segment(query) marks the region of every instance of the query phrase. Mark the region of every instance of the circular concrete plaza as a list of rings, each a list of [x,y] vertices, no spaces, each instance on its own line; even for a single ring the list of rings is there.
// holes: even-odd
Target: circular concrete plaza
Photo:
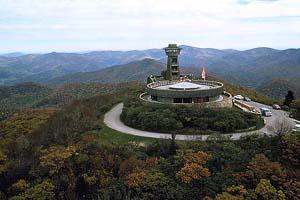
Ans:
[[[223,83],[215,81],[193,80],[184,80],[186,81],[178,80],[174,81],[161,81],[149,83],[146,88],[146,92],[139,97],[145,101],[157,103],[182,104],[195,104],[200,106],[203,105],[207,107],[232,107],[231,95],[225,92],[223,88]]]
[[[211,86],[202,84],[196,84],[191,82],[187,82],[185,81],[183,82],[179,82],[177,83],[164,85],[156,87],[156,89],[167,90],[188,90],[207,89],[211,88]]]

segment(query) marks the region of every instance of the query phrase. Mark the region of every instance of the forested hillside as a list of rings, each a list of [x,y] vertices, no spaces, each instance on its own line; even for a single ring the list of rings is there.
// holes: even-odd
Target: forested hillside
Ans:
[[[22,200],[33,199],[203,199],[207,200],[212,199],[222,200],[233,199],[299,199],[300,174],[299,170],[300,164],[300,138],[292,135],[271,137],[248,136],[238,141],[218,140],[191,142],[176,142],[172,140],[157,140],[132,136],[116,132],[109,129],[103,124],[103,116],[112,106],[126,98],[135,96],[144,89],[134,84],[125,87],[117,91],[80,100],[76,100],[69,104],[58,108],[49,108],[20,110],[5,120],[0,122],[0,199]]]
[[[292,79],[280,78],[276,79],[272,79],[264,82],[257,90],[271,97],[283,99],[287,93],[288,90],[294,91],[293,92],[297,95],[295,96],[299,97],[300,91],[300,86],[299,88],[300,83],[300,79],[296,78]]]
[[[123,89],[128,87],[132,85],[141,85],[137,82],[133,82],[118,84],[102,84],[98,83],[80,84],[71,84],[63,85],[58,87],[52,88],[37,84],[28,82],[29,83],[24,83],[13,86],[0,86],[0,120],[5,118],[16,111],[28,108],[36,108],[55,107],[59,107],[67,105],[74,100],[87,98],[102,94],[107,94],[115,92]]]

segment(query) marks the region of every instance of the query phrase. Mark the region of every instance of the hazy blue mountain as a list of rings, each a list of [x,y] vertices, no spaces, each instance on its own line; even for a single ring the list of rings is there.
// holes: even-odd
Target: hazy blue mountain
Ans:
[[[111,66],[125,64],[137,60],[141,60],[147,58],[158,60],[164,63],[166,62],[166,57],[164,51],[161,49],[149,49],[147,50],[119,51],[95,51],[84,53],[61,53],[55,52],[44,54],[30,54],[17,57],[0,57],[0,69],[3,74],[0,78],[0,84],[11,84],[28,81],[38,81],[57,77],[72,73],[81,72],[86,72],[98,70]],[[182,66],[193,67],[199,67],[204,64],[205,65],[214,61],[214,60],[223,56],[237,52],[236,50],[223,50],[193,47],[181,45],[182,50],[180,60]]]
[[[270,48],[266,47],[259,47],[257,48],[251,49],[243,51],[234,52],[227,57],[223,57],[225,58],[234,59],[243,59],[250,60],[264,56],[271,55],[271,54],[279,52],[280,50]]]
[[[276,51],[273,53],[255,58],[245,62],[238,67],[219,68],[218,70],[214,70],[214,66],[211,67],[211,70],[215,71],[216,73],[220,74],[229,80],[228,77],[234,82],[246,86],[254,87],[254,88],[258,87],[265,82],[274,79],[282,78],[287,80],[300,81],[300,49],[287,49],[289,50]],[[230,76],[226,75],[230,74]]]
[[[17,57],[8,57],[0,56],[0,84],[12,84],[20,82],[33,81],[39,82],[40,80],[49,79],[72,73],[93,71],[105,68],[110,66],[124,64],[137,60],[148,58],[152,58],[158,60],[165,56],[163,50],[153,49],[142,51],[97,51],[80,54],[81,53],[59,53],[55,52],[44,54],[30,54]]]
[[[192,71],[198,72],[202,66],[206,67],[209,73],[217,74],[227,80],[247,87],[258,88],[268,80],[284,78],[286,80],[292,79],[297,82],[300,76],[300,49],[277,50],[272,48],[262,47],[241,51],[230,49],[223,50],[208,48],[200,48],[183,45],[181,45],[182,50],[179,59],[182,69],[193,69]],[[109,72],[111,66],[128,64],[134,61],[139,61],[148,58],[156,60],[162,63],[166,63],[166,57],[163,49],[149,49],[147,50],[121,51],[95,51],[83,53],[59,53],[55,52],[44,54],[31,54],[14,57],[8,57],[0,56],[0,84],[12,84],[31,81],[45,83],[49,81],[58,80],[68,77],[73,77],[73,75],[82,72],[92,72],[87,74],[91,77],[95,70],[97,75],[101,73],[105,74]],[[148,76],[150,72],[160,72],[161,69],[156,71],[151,68],[141,68],[142,72],[134,75],[126,74],[126,70],[115,77],[114,70],[110,72],[111,80],[117,82],[134,79],[142,80],[144,77]],[[100,76],[95,76],[94,81]],[[80,82],[80,78],[75,82]],[[66,81],[56,81],[62,83]],[[105,80],[99,80],[100,83]],[[108,71],[102,70],[107,68]]]
[[[152,59],[145,59],[140,61],[134,61],[127,64],[122,65],[118,65],[111,67],[106,68],[101,70],[89,72],[81,72],[73,74],[70,74],[63,76],[55,78],[47,82],[47,84],[52,85],[57,85],[73,83],[87,83],[92,82],[109,83],[124,82],[134,80],[146,80],[147,76],[151,74],[159,74],[165,67],[165,65]]]
[[[149,75],[160,75],[161,71],[166,68],[165,64],[155,60],[147,58],[147,59],[136,61],[131,62],[127,64],[122,65],[118,65],[106,68],[101,70],[89,72],[81,72],[73,74],[69,74],[64,76],[58,77],[45,82],[40,82],[49,85],[58,85],[74,83],[89,83],[93,82],[104,83],[115,83],[131,81],[145,81]],[[182,73],[190,73],[199,75],[200,73],[199,69],[195,68],[186,67],[181,69]]]
[[[23,52],[12,52],[10,53],[0,54],[0,56],[7,57],[18,57],[26,54],[22,53]]]
[[[182,50],[180,56],[180,63],[182,66],[191,67],[199,67],[206,66],[211,64],[216,61],[214,60],[219,60],[226,56],[231,54],[236,51],[221,50],[210,48],[200,48],[181,45]]]

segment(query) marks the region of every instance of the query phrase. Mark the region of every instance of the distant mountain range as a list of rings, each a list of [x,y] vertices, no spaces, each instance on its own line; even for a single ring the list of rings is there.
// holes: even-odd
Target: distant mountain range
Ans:
[[[0,56],[0,84],[6,85],[30,81],[54,85],[66,83],[95,82],[119,82],[131,80],[143,80],[150,74],[159,74],[161,70],[165,68],[164,64],[166,60],[165,52],[161,49],[148,49],[150,50],[122,51],[97,51],[85,53],[64,53],[32,54],[16,56]],[[207,48],[200,48],[182,45],[182,51],[180,57],[180,63],[183,71],[199,72],[202,65],[206,67],[209,73],[215,74],[231,82],[253,88],[258,88],[270,95],[277,97],[279,95],[281,98],[285,90],[275,94],[272,88],[289,88],[297,91],[300,84],[300,49],[296,49],[278,50],[264,47],[241,51],[229,49],[223,50]],[[284,79],[286,82],[275,81]]]
[[[164,64],[159,62],[152,59],[145,59],[140,61],[133,61],[127,64],[122,65],[118,65],[111,67],[105,68],[97,71],[87,72],[82,72],[71,74],[67,74],[67,75],[55,78],[41,83],[52,85],[59,85],[73,83],[88,83],[92,82],[109,83],[125,82],[133,80],[146,80],[147,76],[151,74],[159,74],[165,68]]]
[[[145,81],[149,75],[160,75],[162,70],[166,68],[165,64],[158,61],[151,59],[147,58],[142,60],[137,61],[133,61],[127,64],[122,65],[118,65],[110,67],[96,71],[88,72],[82,72],[70,74],[52,79],[41,83],[50,85],[52,86],[56,86],[64,84],[83,83],[90,83],[94,82],[103,83],[117,83],[130,81],[137,80],[141,81]],[[197,74],[198,68],[185,67],[181,69],[182,73],[190,73]]]
[[[23,52],[12,52],[10,53],[0,54],[0,56],[7,57],[18,57],[26,54],[22,53]]]
[[[38,82],[48,80],[57,77],[72,73],[93,71],[105,68],[110,66],[129,63],[129,62],[146,58],[160,59],[164,57],[164,52],[157,49],[156,50],[134,51],[101,51],[85,53],[58,53],[54,52],[46,54],[31,54],[14,57],[0,56],[0,84],[12,84],[29,81],[34,81]]]

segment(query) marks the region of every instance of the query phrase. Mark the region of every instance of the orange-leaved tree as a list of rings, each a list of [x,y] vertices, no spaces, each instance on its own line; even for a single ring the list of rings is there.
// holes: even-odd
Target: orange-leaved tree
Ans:
[[[189,152],[183,153],[185,152],[179,152],[178,159],[183,165],[181,169],[176,173],[176,177],[182,182],[185,183],[189,183],[193,181],[194,180],[198,180],[204,177],[206,177],[210,176],[210,174],[209,169],[204,167],[204,166],[207,162],[208,161],[210,156],[204,152],[200,151],[198,152]]]
[[[257,154],[251,161],[248,165],[247,168],[248,168],[246,172],[243,172],[236,175],[236,180],[240,183],[244,184],[248,187],[253,188],[260,182],[260,179],[269,179],[274,186],[282,186],[285,181],[286,181],[287,175],[286,171],[282,166],[280,163],[271,161],[263,154]]]

